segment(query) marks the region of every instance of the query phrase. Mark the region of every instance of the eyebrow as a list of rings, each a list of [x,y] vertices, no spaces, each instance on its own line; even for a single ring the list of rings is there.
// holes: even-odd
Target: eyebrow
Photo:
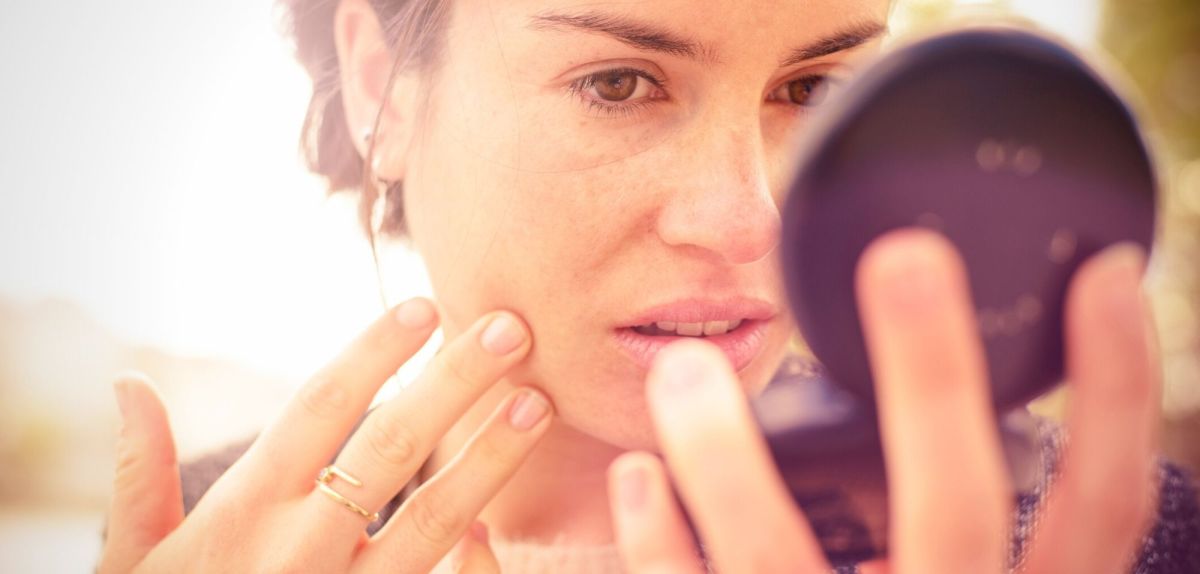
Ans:
[[[563,30],[570,29],[606,35],[638,49],[694,59],[716,61],[716,51],[705,45],[660,28],[622,16],[597,12],[567,13],[548,11],[532,16],[529,28],[536,30]],[[867,21],[789,52],[779,63],[782,68],[857,47],[887,32],[887,26],[877,21]]]
[[[712,52],[696,42],[681,37],[671,32],[664,30],[620,16],[595,12],[587,12],[572,14],[552,12],[543,12],[531,17],[530,28],[537,30],[553,30],[572,29],[606,35],[639,49],[695,59],[701,54],[708,54]]]
[[[887,26],[877,21],[864,22],[838,33],[803,47],[791,51],[780,63],[780,67],[785,67],[851,49],[864,44],[884,34],[887,30]]]

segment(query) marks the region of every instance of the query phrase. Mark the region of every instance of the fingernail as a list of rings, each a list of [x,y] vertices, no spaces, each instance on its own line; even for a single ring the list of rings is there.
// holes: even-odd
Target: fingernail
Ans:
[[[1144,272],[1146,264],[1146,255],[1144,250],[1139,244],[1132,242],[1121,242],[1105,249],[1101,254],[1105,266],[1111,269],[1129,270],[1139,276]]]
[[[525,389],[514,401],[510,408],[509,415],[510,424],[516,429],[522,431],[531,429],[543,419],[548,414],[550,409],[548,401],[535,391]]]
[[[640,511],[645,507],[647,496],[647,488],[648,478],[645,468],[639,465],[634,465],[622,470],[617,480],[618,497],[621,505],[627,511],[636,512]]]
[[[395,317],[400,324],[406,327],[415,329],[425,327],[432,323],[436,316],[436,312],[428,301],[424,299],[417,298],[405,302],[399,306],[395,312]]]
[[[1146,265],[1145,251],[1137,243],[1125,242],[1108,248],[1101,253],[1102,264],[1108,277],[1107,286],[1109,293],[1108,297],[1117,315],[1116,320],[1121,321],[1126,328],[1135,329],[1144,328],[1145,310],[1140,287],[1142,278]]]
[[[475,541],[486,545],[489,541],[489,535],[487,526],[482,521],[476,521],[469,527],[469,534]]]
[[[919,309],[938,304],[945,299],[946,286],[945,266],[935,246],[925,239],[905,238],[883,247],[881,252],[876,254],[873,263],[873,277],[887,293],[887,298],[897,304],[908,308]]]
[[[481,344],[484,349],[498,356],[503,356],[519,348],[525,339],[525,329],[514,319],[506,314],[500,314],[494,318],[481,335]]]
[[[705,381],[707,372],[701,350],[694,347],[697,343],[689,341],[670,345],[660,351],[656,357],[653,369],[655,385],[663,390],[670,392],[682,392],[696,388]]]

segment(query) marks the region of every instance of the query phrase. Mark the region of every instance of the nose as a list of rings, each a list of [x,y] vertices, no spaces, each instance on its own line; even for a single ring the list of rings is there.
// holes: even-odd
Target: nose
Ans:
[[[682,141],[669,174],[664,174],[669,189],[656,222],[656,232],[665,243],[677,248],[691,250],[730,265],[750,264],[766,257],[779,242],[781,224],[779,207],[771,192],[763,139],[755,121],[753,128],[731,127],[731,118],[726,117],[717,122],[706,122],[717,129],[701,130]]]

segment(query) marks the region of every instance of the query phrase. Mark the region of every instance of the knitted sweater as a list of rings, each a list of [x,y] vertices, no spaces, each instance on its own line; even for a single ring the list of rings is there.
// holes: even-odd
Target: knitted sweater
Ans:
[[[1163,460],[1159,466],[1160,490],[1156,521],[1144,540],[1132,574],[1200,574],[1200,504],[1194,479],[1178,467]],[[512,541],[492,537],[491,545],[504,571],[516,574],[605,574],[622,572],[619,554],[613,546],[578,546]],[[1055,476],[1064,441],[1062,432],[1053,423],[1041,422],[1040,427],[1044,475],[1033,492],[1018,497],[1013,535],[1012,560],[1014,567],[1020,565],[1027,542],[1036,526],[1047,489]],[[190,512],[203,494],[248,447],[250,440],[227,447],[184,465],[182,469],[183,491],[186,512]],[[367,527],[372,534],[390,518],[416,486],[415,481],[407,486],[380,511],[380,519]],[[785,363],[775,378],[799,371]],[[447,559],[433,571],[438,574],[450,571]],[[854,574],[856,568],[839,569],[838,574]]]

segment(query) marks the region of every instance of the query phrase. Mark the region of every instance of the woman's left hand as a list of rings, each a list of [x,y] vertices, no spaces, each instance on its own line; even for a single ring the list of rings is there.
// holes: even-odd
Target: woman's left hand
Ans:
[[[1000,573],[1007,570],[1014,500],[1002,455],[988,391],[984,356],[962,262],[949,242],[927,231],[897,231],[873,243],[860,262],[858,276],[859,305],[875,381],[890,492],[889,558],[869,566],[896,573]],[[631,572],[704,572],[697,550],[666,476],[669,468],[714,568],[721,573],[814,573],[831,571],[809,527],[783,483],[747,405],[744,391],[721,352],[701,341],[686,341],[663,350],[649,376],[647,396],[665,462],[648,453],[627,453],[610,468],[610,491],[619,547]],[[1072,281],[1066,314],[1067,376],[1073,391],[1065,425],[1070,442],[1025,562],[1025,573],[1127,573],[1153,509],[1159,402],[1158,376],[1147,314],[1139,286],[1145,256],[1127,245],[1111,249],[1086,262]]]

